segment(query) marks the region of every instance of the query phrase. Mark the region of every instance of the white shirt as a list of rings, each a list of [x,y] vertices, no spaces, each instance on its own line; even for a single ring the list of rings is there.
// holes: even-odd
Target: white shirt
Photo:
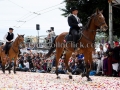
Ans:
[[[26,66],[24,67],[29,68],[29,62],[27,62],[23,64]]]
[[[53,31],[50,32],[50,37],[54,37],[55,36],[55,32]]]
[[[80,23],[80,19],[76,16],[78,15],[71,14],[77,19],[78,23]]]
[[[5,33],[4,39],[3,37],[4,41],[8,42],[8,40],[6,39],[8,35],[8,31],[6,35]],[[14,35],[13,34],[13,39],[11,41],[15,40],[14,39]],[[12,34],[12,33],[11,32],[11,34]]]
[[[97,54],[92,54],[92,58],[95,59],[97,58]]]

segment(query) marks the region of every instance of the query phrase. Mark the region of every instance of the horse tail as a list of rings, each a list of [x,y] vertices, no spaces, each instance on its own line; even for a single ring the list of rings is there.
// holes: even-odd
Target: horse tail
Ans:
[[[44,56],[47,58],[50,56],[55,49],[56,47],[56,45],[54,45],[57,37],[59,36],[56,36],[53,41],[52,44],[51,48],[50,49],[46,55]]]

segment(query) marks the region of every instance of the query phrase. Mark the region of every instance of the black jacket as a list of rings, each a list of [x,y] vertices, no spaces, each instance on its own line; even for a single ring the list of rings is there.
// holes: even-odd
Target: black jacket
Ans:
[[[120,60],[120,47],[115,47],[113,50],[113,58],[119,62]]]
[[[8,34],[6,38],[9,42],[10,41],[14,38],[14,34],[12,33],[11,35],[8,31]]]
[[[69,32],[71,35],[71,30],[77,30],[77,31],[81,28],[79,27],[78,26],[79,22],[80,24],[80,20],[76,21],[78,20],[74,17],[76,16],[70,15],[68,18],[68,24],[70,27],[70,31]]]

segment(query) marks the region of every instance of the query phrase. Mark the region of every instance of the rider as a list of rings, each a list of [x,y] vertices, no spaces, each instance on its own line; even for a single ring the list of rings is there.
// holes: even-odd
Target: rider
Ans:
[[[51,27],[50,37],[51,39],[51,41],[52,43],[55,37],[56,36],[54,31],[54,27]]]
[[[70,27],[69,35],[70,33],[73,37],[73,40],[75,44],[74,50],[78,49],[77,48],[76,46],[77,42],[77,39],[78,41],[77,36],[79,31],[82,26],[82,23],[81,23],[79,18],[77,17],[78,11],[77,7],[73,6],[75,7],[71,7],[70,12],[71,10],[71,14],[68,18],[68,23]]]
[[[8,31],[6,35],[5,33],[4,40],[6,41],[5,48],[4,48],[6,56],[7,56],[8,52],[8,47],[11,42],[13,42],[14,37],[13,28],[9,28],[9,33]]]

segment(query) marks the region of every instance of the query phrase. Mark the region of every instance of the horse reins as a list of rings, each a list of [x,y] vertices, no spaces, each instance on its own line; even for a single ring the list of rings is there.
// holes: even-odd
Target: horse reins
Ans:
[[[17,52],[13,49],[13,45],[12,48],[15,53],[17,53],[19,52],[19,45],[17,40],[18,48],[18,52]],[[23,44],[25,42],[20,42]],[[13,43],[14,43],[14,42],[13,41]]]
[[[105,25],[105,22],[101,23],[96,16],[96,14],[93,14],[90,18],[91,20],[93,16],[94,18],[94,16],[96,17],[94,19],[94,22],[96,20],[100,23],[99,26],[100,28],[104,23]],[[93,43],[95,43],[95,40],[91,41],[93,40],[91,40],[81,32],[80,32],[87,40]],[[92,32],[97,31],[95,30],[89,30]],[[81,35],[81,37],[82,37],[82,36]]]

